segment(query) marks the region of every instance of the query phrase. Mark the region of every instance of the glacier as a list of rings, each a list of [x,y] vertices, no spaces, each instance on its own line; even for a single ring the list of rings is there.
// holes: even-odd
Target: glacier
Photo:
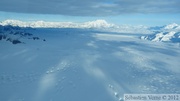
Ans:
[[[34,24],[30,22],[14,21],[2,21],[0,24],[0,35],[5,36],[7,38],[2,37],[0,41],[0,101],[123,101],[123,94],[180,94],[179,84],[180,86],[180,65],[179,61],[180,57],[180,46],[179,41],[173,42],[172,40],[177,34],[179,25],[174,24],[175,27],[170,27],[166,28],[163,26],[156,28],[155,27],[151,28],[144,26],[136,26],[118,25],[110,24],[103,20],[94,21],[77,24],[77,25],[71,22],[58,24],[51,24],[44,22],[33,22]],[[12,40],[18,40],[22,43],[12,44],[14,42],[7,40],[9,37]],[[52,27],[57,25],[62,27]],[[42,23],[37,25],[34,23]],[[161,36],[163,40],[159,40]]]

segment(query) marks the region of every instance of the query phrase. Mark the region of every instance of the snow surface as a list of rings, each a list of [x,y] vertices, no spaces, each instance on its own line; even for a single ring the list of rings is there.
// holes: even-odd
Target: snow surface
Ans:
[[[24,37],[20,38],[26,43],[12,44],[4,40],[0,40],[0,101],[123,101],[123,94],[132,93],[140,93],[144,94],[151,93],[157,94],[180,93],[180,67],[180,46],[176,43],[153,42],[139,39],[142,35],[137,33],[132,34],[124,33],[119,33],[100,31],[102,30],[71,28],[35,28],[37,29],[28,28],[23,30],[26,32],[31,33],[35,36],[46,39],[46,41],[38,40],[30,40]]]

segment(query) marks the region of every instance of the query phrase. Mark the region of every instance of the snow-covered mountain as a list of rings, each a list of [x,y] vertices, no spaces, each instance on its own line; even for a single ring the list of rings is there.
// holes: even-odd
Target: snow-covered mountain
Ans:
[[[159,27],[159,30],[158,28],[152,29],[150,29],[155,31],[154,34],[149,35],[145,36],[141,36],[141,40],[142,39],[158,42],[171,42],[176,43],[178,42],[179,44],[180,40],[180,25],[176,24],[177,23],[173,23],[162,27]]]
[[[31,28],[27,27],[28,28],[23,27],[23,28],[16,26],[7,25],[5,26],[0,25],[0,41],[4,41],[11,42],[13,44],[26,43],[22,40],[26,39],[31,40],[41,40],[45,41],[45,39],[42,39],[38,37],[33,35],[33,34],[28,32],[28,30],[31,30]]]
[[[82,23],[65,22],[49,22],[41,21],[25,22],[17,20],[6,20],[1,22],[0,21],[0,25],[4,25],[3,26],[7,25],[23,27],[40,28],[84,28],[88,29],[92,28],[95,29],[100,29],[102,31],[106,31],[122,33],[144,33],[142,34],[147,33],[145,34],[151,33],[151,32],[148,27],[141,25],[137,26],[127,25],[117,25],[110,23],[108,23],[108,22],[104,20],[100,20],[90,21]]]
[[[180,31],[180,25],[179,25],[175,23],[170,23],[172,24],[168,24],[163,26],[157,26],[149,27],[149,30],[158,31]]]
[[[176,32],[173,31],[169,32],[161,32],[154,34],[146,36],[142,36],[141,39],[152,40],[150,41],[161,42],[180,42],[180,32]]]
[[[171,30],[176,29],[176,30],[180,28],[180,26],[178,24],[174,23],[167,25],[162,28],[166,30]]]
[[[97,29],[103,31],[113,32],[120,33],[128,33],[143,34],[147,34],[149,35],[144,35],[140,38],[142,39],[159,42],[157,41],[166,42],[180,42],[180,34],[179,36],[180,29],[180,25],[174,23],[163,26],[149,27],[141,25],[137,26],[125,25],[119,25],[111,24],[104,20],[99,20],[86,22],[82,23],[64,22],[47,22],[43,21],[25,22],[17,20],[6,20],[1,22],[0,21],[0,25],[3,26],[14,26],[28,28],[26,27],[37,28],[82,28],[89,29],[93,30],[90,28]]]
[[[9,25],[23,27],[41,28],[108,28],[116,26],[114,24],[110,24],[105,21],[106,20],[101,20],[91,21],[83,23],[79,23],[65,22],[49,22],[41,21],[29,22],[25,22],[17,20],[7,20],[0,22],[0,25],[4,25],[2,26]]]

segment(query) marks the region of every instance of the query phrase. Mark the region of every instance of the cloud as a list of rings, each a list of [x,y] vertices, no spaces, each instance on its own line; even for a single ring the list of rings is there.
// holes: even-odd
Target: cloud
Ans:
[[[180,13],[180,8],[179,3],[180,5],[180,0],[1,0],[0,7],[0,11],[10,12],[25,13],[45,14],[58,14],[62,15],[79,16],[100,16],[119,15],[123,14],[142,13],[144,14],[149,13]]]

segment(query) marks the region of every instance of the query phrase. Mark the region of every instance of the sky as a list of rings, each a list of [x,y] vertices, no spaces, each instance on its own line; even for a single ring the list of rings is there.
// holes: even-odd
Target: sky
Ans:
[[[163,25],[171,23],[175,23],[180,24],[180,8],[179,3],[180,5],[180,0],[1,0],[0,7],[0,20],[12,19],[26,21],[33,21],[42,20],[46,21],[77,22],[83,22],[90,21],[98,19],[103,19],[107,21],[108,22],[121,25],[121,24],[140,25],[146,25],[150,26],[159,25]]]

